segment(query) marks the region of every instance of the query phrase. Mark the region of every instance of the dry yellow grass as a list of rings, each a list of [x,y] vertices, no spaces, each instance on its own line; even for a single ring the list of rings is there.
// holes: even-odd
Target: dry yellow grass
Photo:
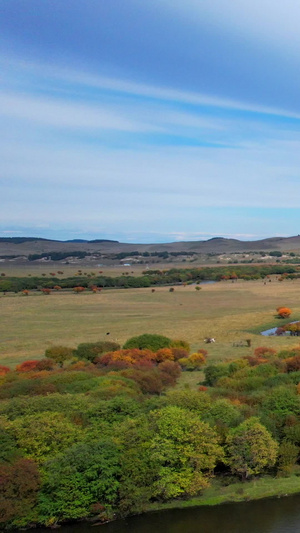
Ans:
[[[225,282],[202,286],[202,291],[196,291],[194,286],[176,287],[174,293],[170,293],[168,287],[158,287],[153,294],[150,289],[112,290],[103,291],[99,294],[85,293],[77,295],[70,293],[52,293],[49,297],[38,293],[26,297],[19,295],[5,295],[0,297],[1,314],[0,335],[1,341],[0,360],[2,364],[8,364],[12,366],[22,360],[42,357],[46,348],[52,345],[62,344],[75,347],[82,342],[95,341],[106,338],[106,333],[110,332],[109,338],[122,344],[129,337],[146,332],[163,334],[173,338],[183,338],[191,342],[193,349],[206,347],[209,352],[209,360],[214,361],[253,353],[251,348],[232,346],[233,342],[251,337],[253,346],[267,345],[280,348],[297,344],[297,339],[293,338],[264,337],[246,332],[249,328],[272,322],[276,325],[275,310],[279,305],[286,305],[293,310],[293,317],[300,318],[300,280],[295,281],[273,282],[266,285],[261,281],[239,282],[235,283]],[[215,336],[216,344],[204,345],[204,336]]]

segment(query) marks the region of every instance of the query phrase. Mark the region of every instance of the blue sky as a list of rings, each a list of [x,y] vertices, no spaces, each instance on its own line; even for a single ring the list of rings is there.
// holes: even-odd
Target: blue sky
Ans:
[[[251,240],[278,235],[287,236],[299,233],[300,182],[300,34],[299,30],[300,8],[295,1],[247,0],[184,0],[15,0],[0,0],[0,133],[1,187],[0,236],[28,235],[55,238],[112,238],[127,242],[167,242],[177,240],[199,240],[219,236]]]

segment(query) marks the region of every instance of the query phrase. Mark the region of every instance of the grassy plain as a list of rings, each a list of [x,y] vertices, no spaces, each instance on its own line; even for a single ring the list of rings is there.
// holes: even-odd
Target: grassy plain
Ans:
[[[264,498],[281,497],[299,493],[300,489],[300,479],[298,475],[292,475],[285,478],[274,478],[265,476],[261,478],[255,479],[246,482],[236,482],[226,486],[222,485],[218,479],[213,480],[212,484],[200,496],[184,500],[180,500],[159,504],[151,504],[150,511],[158,510],[193,507],[200,506],[211,506],[229,502],[240,502],[260,499]]]
[[[263,337],[257,332],[273,325],[280,325],[281,321],[275,317],[275,308],[281,305],[290,307],[293,311],[291,319],[300,319],[300,280],[279,282],[274,280],[266,285],[261,281],[239,281],[234,283],[224,282],[203,286],[202,291],[196,291],[194,286],[177,286],[172,294],[167,287],[158,287],[153,294],[149,288],[108,290],[95,294],[86,292],[82,294],[64,293],[53,293],[48,296],[38,293],[32,293],[28,296],[6,294],[0,296],[1,317],[0,330],[1,345],[0,352],[0,363],[12,366],[26,359],[43,357],[44,352],[47,347],[60,344],[75,347],[82,342],[91,342],[108,338],[122,343],[131,336],[146,332],[164,334],[173,338],[182,338],[188,340],[194,349],[206,347],[209,353],[209,361],[215,362],[252,353],[253,348],[241,347],[234,347],[233,343],[251,338],[253,347],[264,345],[281,348],[297,344],[297,337]],[[204,345],[204,336],[212,336],[216,338],[216,344]]]

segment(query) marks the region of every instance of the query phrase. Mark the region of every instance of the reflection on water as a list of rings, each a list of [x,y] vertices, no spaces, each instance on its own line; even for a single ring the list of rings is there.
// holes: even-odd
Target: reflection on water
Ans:
[[[146,514],[114,522],[100,526],[95,526],[85,523],[61,527],[61,533],[296,533],[300,532],[300,495],[277,499],[261,500],[254,502],[231,504],[226,504],[214,507],[201,507],[186,509],[177,509]],[[49,533],[49,529],[41,529],[38,533]],[[300,490],[300,479],[299,481],[299,492]]]

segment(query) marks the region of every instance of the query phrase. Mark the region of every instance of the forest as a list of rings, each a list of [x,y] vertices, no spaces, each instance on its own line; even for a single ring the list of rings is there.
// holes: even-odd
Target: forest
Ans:
[[[47,349],[43,359],[23,361],[13,369],[0,366],[0,523],[3,530],[41,525],[50,526],[83,519],[102,522],[149,510],[153,504],[187,499],[200,494],[217,478],[225,487],[241,479],[246,484],[263,476],[272,476],[274,480],[291,475],[300,475],[298,462],[300,447],[300,346],[279,351],[265,346],[257,347],[250,355],[218,364],[209,364],[209,348],[192,353],[186,340],[171,339],[162,335],[144,334],[127,340],[122,347],[114,341],[85,342],[73,349],[62,346],[53,346]],[[198,389],[178,388],[176,384],[182,372],[194,372],[199,378]]]

